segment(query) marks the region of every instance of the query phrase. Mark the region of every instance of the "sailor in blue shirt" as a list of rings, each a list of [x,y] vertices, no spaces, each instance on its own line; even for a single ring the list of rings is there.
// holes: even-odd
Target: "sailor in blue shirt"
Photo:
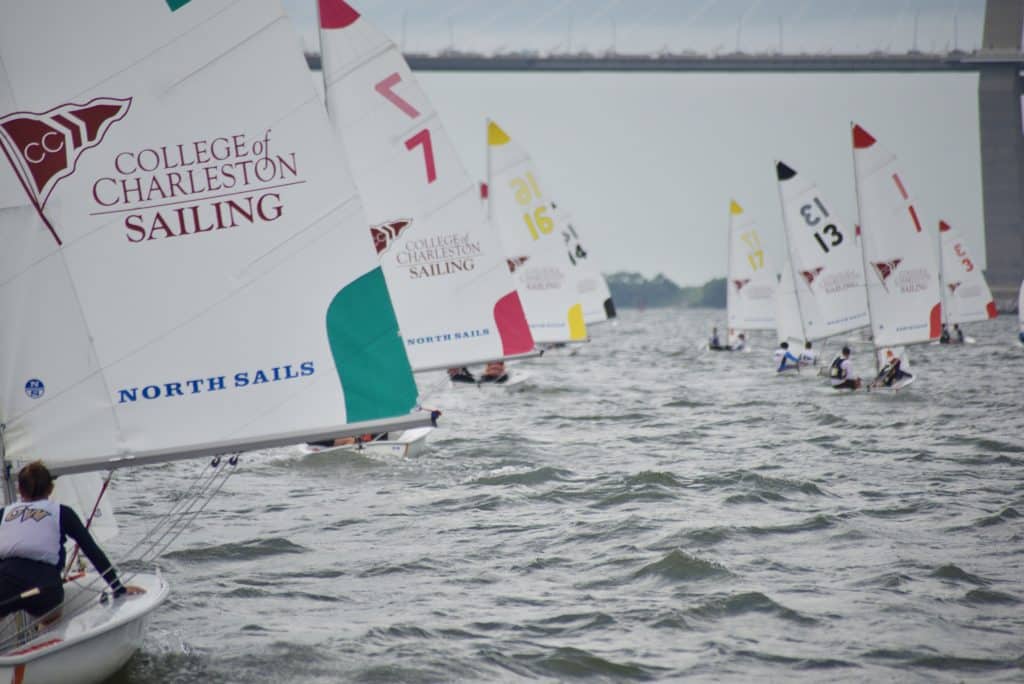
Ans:
[[[780,343],[779,347],[774,354],[774,359],[776,366],[776,371],[780,373],[791,370],[798,370],[799,359],[790,352],[788,342],[784,341]]]

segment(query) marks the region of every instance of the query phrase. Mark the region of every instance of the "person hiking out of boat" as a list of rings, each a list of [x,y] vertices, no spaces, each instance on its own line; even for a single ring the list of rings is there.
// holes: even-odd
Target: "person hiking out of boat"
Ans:
[[[940,344],[949,344],[951,340],[950,333],[946,324],[943,322],[939,339]]]
[[[812,341],[806,341],[804,350],[801,353],[799,360],[799,364],[802,366],[816,366],[818,360],[817,353],[812,348]]]
[[[50,500],[54,485],[50,471],[38,460],[23,467],[17,475],[20,501],[0,509],[0,617],[19,610],[24,610],[34,617],[46,616],[44,622],[49,623],[59,618],[64,592],[61,574],[66,560],[65,543],[70,536],[111,588],[115,599],[128,594],[145,593],[143,588],[121,583],[114,568],[73,509]],[[31,590],[33,595],[26,597],[21,596]]]
[[[483,383],[487,382],[492,383],[504,383],[509,379],[506,371],[504,362],[497,361],[488,363],[483,373],[480,377],[480,382]]]
[[[729,348],[730,351],[741,351],[745,348],[746,344],[746,338],[744,333],[739,333],[736,342],[732,344]]]
[[[780,373],[791,370],[798,370],[799,363],[799,359],[790,352],[788,342],[782,341],[774,354],[774,359],[777,373]]]
[[[459,367],[453,368],[446,369],[451,382],[462,383],[475,383],[476,379],[466,367]]]
[[[951,333],[952,340],[956,343],[963,344],[965,341],[965,337],[962,329],[960,329],[958,324],[954,324],[952,334]]]
[[[712,333],[710,338],[708,344],[709,349],[714,350],[720,350],[723,348],[720,342],[718,334],[717,327],[713,327]]]
[[[874,384],[881,384],[890,388],[896,381],[912,376],[911,374],[901,369],[901,358],[895,355],[892,349],[888,349],[885,354],[886,358],[886,364],[879,372]]]
[[[837,356],[831,363],[829,371],[830,384],[835,389],[840,390],[844,389],[855,390],[861,386],[861,379],[852,376],[853,371],[850,357],[852,352],[848,346],[844,346],[841,351],[841,355]]]

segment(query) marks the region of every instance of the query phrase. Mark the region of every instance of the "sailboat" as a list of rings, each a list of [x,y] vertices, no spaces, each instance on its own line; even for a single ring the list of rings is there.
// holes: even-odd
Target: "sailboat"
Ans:
[[[538,355],[529,326],[498,236],[477,199],[476,184],[467,173],[435,109],[394,42],[349,4],[340,0],[319,0],[322,70],[328,115],[343,143],[368,216],[367,239],[371,238],[385,275],[412,368],[419,373]],[[413,456],[427,436],[419,431],[359,446],[374,451]]]
[[[889,350],[904,360],[904,370],[908,364],[902,347],[937,340],[941,332],[942,307],[935,248],[930,233],[924,227],[898,168],[897,158],[886,150],[861,126],[852,123],[852,135],[857,201],[860,218],[861,240],[869,315],[872,329],[876,372],[880,370]],[[913,381],[912,376],[892,386],[895,390]]]
[[[576,272],[575,277],[578,295],[583,308],[584,320],[588,327],[615,319],[617,314],[608,285],[596,263],[591,248],[584,248],[577,223],[569,211],[552,201],[550,205],[560,229],[563,245],[570,263]]]
[[[837,217],[814,182],[782,161],[777,161],[776,171],[786,239],[788,259],[783,269],[777,297],[777,320],[780,339],[799,342],[816,341],[841,335],[868,325],[868,308],[861,248],[853,230],[848,229]]]
[[[734,198],[730,203],[729,218],[727,296],[728,343],[731,347],[742,330],[771,330],[776,328],[775,307],[775,294],[778,282],[764,248],[764,244],[755,222]]]
[[[579,276],[563,245],[562,227],[551,208],[549,196],[529,155],[496,122],[488,120],[487,125],[487,214],[498,229],[508,266],[514,276],[535,343],[550,344],[583,342],[589,339],[577,281]]]
[[[39,457],[58,476],[213,456],[210,467],[220,472],[238,460],[220,455],[338,437],[427,426],[431,417],[416,411],[417,389],[355,185],[310,79],[292,27],[276,0],[110,0],[99,6],[67,0],[2,4],[3,69],[0,73],[0,321],[0,472],[11,473]],[[168,596],[168,583],[156,573],[127,574],[124,580],[146,588],[146,594],[102,602],[91,575],[69,582],[63,618],[40,632],[34,623],[0,644],[0,682],[99,682],[117,671],[139,646],[150,614]],[[9,476],[4,501],[13,501]]]
[[[983,273],[971,257],[962,236],[945,221],[939,221],[940,248],[941,252],[939,261],[944,321],[947,327],[964,323],[991,319],[997,316],[996,306]],[[974,342],[973,338],[964,338],[968,342]]]

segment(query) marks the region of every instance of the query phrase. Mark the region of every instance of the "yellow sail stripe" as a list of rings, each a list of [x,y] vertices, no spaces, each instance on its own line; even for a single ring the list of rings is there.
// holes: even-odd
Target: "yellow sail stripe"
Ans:
[[[743,208],[734,200],[730,200],[730,214],[735,215],[743,213]]]
[[[488,145],[495,146],[499,146],[504,145],[510,142],[510,138],[497,124],[492,121],[488,121]]]
[[[587,331],[581,304],[574,304],[568,311],[568,320],[570,332],[570,339],[575,341],[587,339]]]

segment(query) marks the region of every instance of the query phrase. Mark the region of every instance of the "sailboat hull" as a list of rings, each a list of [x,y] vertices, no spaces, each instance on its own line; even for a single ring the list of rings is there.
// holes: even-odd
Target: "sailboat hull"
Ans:
[[[145,588],[147,593],[102,603],[96,598],[85,611],[72,617],[59,620],[54,626],[41,632],[29,642],[0,655],[0,682],[18,682],[22,684],[65,684],[69,682],[88,684],[102,682],[121,669],[140,647],[151,614],[167,597],[170,588],[159,576],[146,574],[133,577],[131,583]],[[77,593],[93,590],[79,587],[81,581],[66,584],[66,600],[72,600]]]
[[[405,430],[392,439],[327,448],[311,446],[307,447],[308,453],[316,453],[325,455],[357,453],[372,457],[385,457],[404,458],[417,456],[425,450],[428,435],[435,429],[431,427]]]

